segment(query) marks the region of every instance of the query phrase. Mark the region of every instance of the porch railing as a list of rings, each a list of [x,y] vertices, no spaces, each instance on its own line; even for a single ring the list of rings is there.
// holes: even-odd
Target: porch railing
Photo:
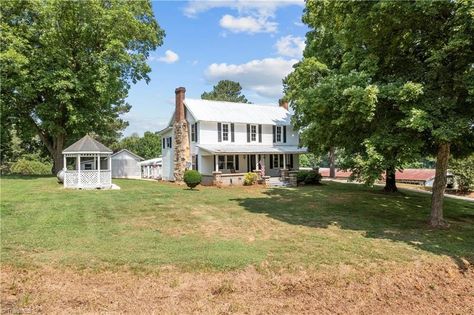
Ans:
[[[100,174],[98,170],[81,170],[80,172],[76,170],[68,170],[65,172],[64,183],[65,188],[94,188],[110,186],[111,184],[111,170],[100,170]]]

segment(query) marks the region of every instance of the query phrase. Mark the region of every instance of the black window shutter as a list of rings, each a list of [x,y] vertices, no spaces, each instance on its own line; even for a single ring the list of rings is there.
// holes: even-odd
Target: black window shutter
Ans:
[[[239,170],[239,155],[235,155],[235,169],[236,171]]]
[[[262,125],[258,125],[258,137],[260,144],[262,141]]]
[[[234,123],[231,123],[230,128],[231,126],[231,142],[235,142],[234,127]]]
[[[162,148],[165,149],[166,143],[165,142],[165,138],[162,138]]]
[[[218,138],[218,142],[222,142],[221,128],[221,126],[222,128],[221,123],[217,123]]]
[[[197,121],[194,125],[195,131],[195,142],[198,142],[198,125]]]
[[[250,142],[250,124],[247,124],[247,142]]]
[[[286,126],[283,126],[283,142],[286,143]]]
[[[273,167],[273,154],[270,154],[270,169],[274,168]]]
[[[273,143],[277,142],[276,141],[276,126],[274,125],[272,126],[273,134]]]

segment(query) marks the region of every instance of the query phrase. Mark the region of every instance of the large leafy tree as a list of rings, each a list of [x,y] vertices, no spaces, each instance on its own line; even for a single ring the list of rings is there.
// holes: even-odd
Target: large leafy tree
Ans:
[[[131,84],[143,79],[148,82],[150,69],[146,62],[149,52],[161,45],[164,33],[155,20],[150,2],[146,0],[132,1],[106,0],[74,1],[46,0],[38,1],[18,1],[4,1],[1,7],[1,50],[0,54],[2,86],[1,94],[2,116],[2,126],[15,123],[19,133],[33,131],[38,135],[53,159],[55,172],[62,168],[61,153],[64,147],[87,133],[95,133],[108,143],[128,124],[118,116],[131,108],[125,101]]]
[[[232,102],[249,103],[245,96],[241,94],[242,90],[240,83],[229,80],[220,80],[218,84],[214,86],[212,91],[208,92],[204,92],[201,96],[201,99],[210,100],[215,100]]]
[[[303,128],[304,139],[315,146],[323,146],[332,143],[356,156],[350,161],[372,171],[382,167],[389,169],[418,156],[422,148],[427,151],[433,150],[437,155],[437,167],[432,202],[431,226],[440,226],[444,224],[442,213],[442,201],[446,179],[447,160],[451,150],[460,153],[472,152],[474,116],[473,97],[474,93],[473,40],[473,2],[461,1],[425,2],[421,1],[399,2],[392,1],[352,2],[308,1],[305,13],[304,20],[313,29],[307,36],[308,45],[303,60],[286,80],[287,97],[291,99],[296,113],[296,124]]]

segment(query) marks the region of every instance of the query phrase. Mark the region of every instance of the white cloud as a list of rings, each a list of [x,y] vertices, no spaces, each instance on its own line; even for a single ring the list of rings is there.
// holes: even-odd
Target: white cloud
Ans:
[[[276,10],[279,8],[291,5],[295,5],[304,6],[304,0],[279,0],[275,1],[267,0],[266,1],[260,0],[230,0],[225,1],[211,0],[207,1],[197,0],[189,1],[187,5],[184,9],[184,14],[189,17],[194,17],[203,12],[216,8],[229,8],[237,10],[240,14],[249,14],[247,13],[258,11],[260,15],[273,16]]]
[[[304,37],[298,37],[289,35],[280,38],[275,45],[276,48],[279,55],[288,57],[301,58],[305,46]]]
[[[221,18],[220,23],[221,27],[235,33],[245,32],[249,33],[270,32],[276,32],[278,23],[270,21],[268,18],[261,18],[249,16],[243,17],[235,17],[231,15],[227,14]]]
[[[288,60],[281,58],[267,58],[259,60],[252,60],[243,64],[239,64],[215,63],[210,65],[207,69],[205,73],[206,80],[210,83],[214,84],[220,80],[226,79],[236,81],[242,85],[243,89],[247,89],[254,92],[262,97],[275,98],[281,97],[283,88],[282,83],[283,78],[292,71],[292,67],[298,60],[294,59]]]
[[[179,55],[171,50],[167,50],[164,56],[157,58],[157,60],[162,62],[169,63],[169,64],[177,62],[179,59]]]
[[[200,13],[216,8],[228,8],[238,11],[238,16],[226,14],[220,20],[220,26],[235,33],[242,32],[254,33],[261,32],[267,32],[272,33],[277,31],[278,24],[274,21],[276,9],[284,7],[294,5],[304,6],[304,0],[280,0],[276,1],[248,0],[236,0],[228,1],[189,1],[184,10],[184,14],[189,17],[195,17]]]

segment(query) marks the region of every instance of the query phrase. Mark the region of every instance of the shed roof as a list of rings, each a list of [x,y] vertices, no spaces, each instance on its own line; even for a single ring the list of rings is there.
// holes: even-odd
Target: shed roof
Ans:
[[[94,139],[88,135],[85,136],[62,151],[62,153],[97,153],[112,154],[113,151],[98,141]]]
[[[161,165],[162,163],[162,157],[157,157],[159,158],[155,158],[147,160],[140,162],[141,167],[142,166],[151,165]]]
[[[197,99],[190,99],[186,98],[184,102],[186,107],[192,114],[196,121],[205,121],[222,122],[241,123],[281,125],[290,125],[291,115],[289,111],[279,106],[275,106],[259,104],[238,103],[219,101],[213,101]]]
[[[112,153],[112,157],[116,156],[122,153],[126,153],[130,155],[140,161],[142,161],[145,159],[140,156],[132,152],[127,149],[123,149],[119,151],[118,151],[113,154]]]

